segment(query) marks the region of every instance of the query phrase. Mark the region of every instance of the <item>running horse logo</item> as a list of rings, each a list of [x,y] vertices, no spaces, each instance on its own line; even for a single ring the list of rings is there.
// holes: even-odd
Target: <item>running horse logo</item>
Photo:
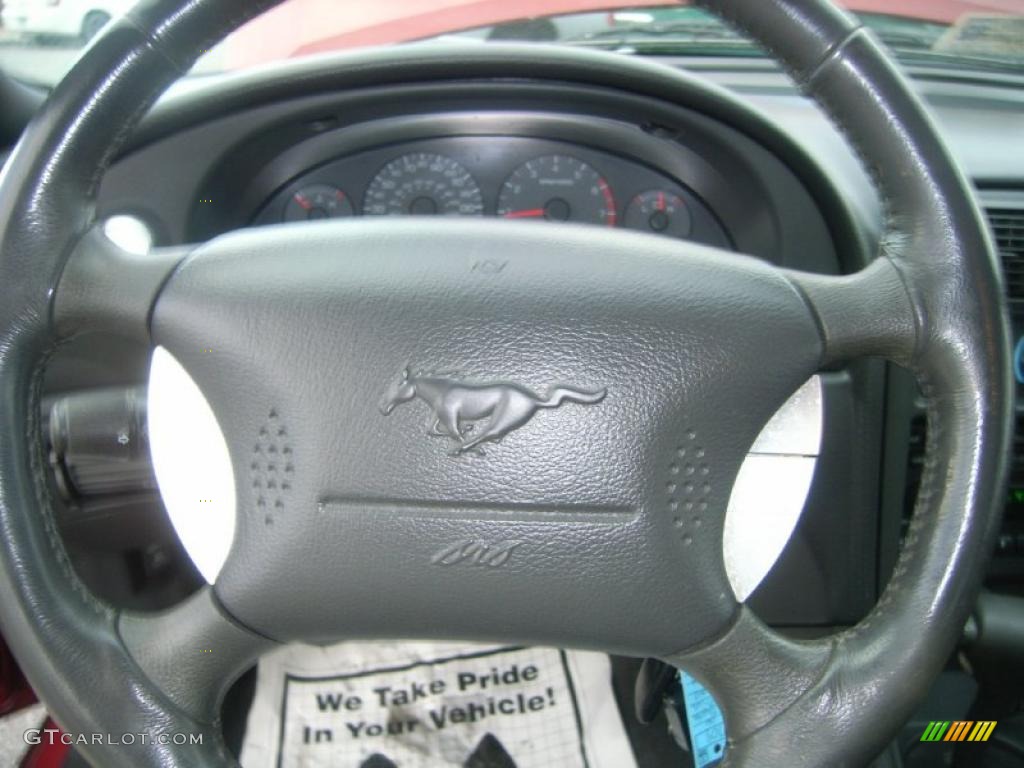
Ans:
[[[555,387],[543,398],[522,386],[505,383],[471,384],[439,376],[415,375],[406,367],[397,383],[390,388],[381,410],[387,416],[399,405],[418,397],[432,409],[435,422],[427,434],[450,438],[458,444],[450,454],[454,456],[470,452],[482,455],[481,444],[488,441],[497,442],[510,432],[526,424],[540,408],[555,408],[568,401],[583,404],[596,404],[606,396],[606,390],[586,391],[564,386]],[[485,421],[477,433],[476,422]]]

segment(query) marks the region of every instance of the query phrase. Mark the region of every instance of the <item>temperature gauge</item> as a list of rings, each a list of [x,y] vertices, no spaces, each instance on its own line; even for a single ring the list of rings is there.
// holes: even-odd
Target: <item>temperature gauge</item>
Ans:
[[[288,222],[352,216],[354,212],[352,205],[343,191],[330,185],[317,184],[304,187],[295,192],[289,200],[285,210],[284,220]]]
[[[686,237],[691,233],[692,222],[690,214],[683,200],[676,194],[660,190],[651,190],[638,195],[631,200],[625,212],[625,226],[633,229],[682,238]]]

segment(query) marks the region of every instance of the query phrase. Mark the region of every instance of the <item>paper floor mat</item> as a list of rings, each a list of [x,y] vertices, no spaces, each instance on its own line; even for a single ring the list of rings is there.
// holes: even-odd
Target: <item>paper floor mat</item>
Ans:
[[[346,643],[324,648],[297,645],[285,647],[260,659],[255,698],[250,712],[241,761],[243,768],[429,768],[452,765],[467,768],[636,768],[612,691],[609,659],[603,654],[553,649],[430,643]]]

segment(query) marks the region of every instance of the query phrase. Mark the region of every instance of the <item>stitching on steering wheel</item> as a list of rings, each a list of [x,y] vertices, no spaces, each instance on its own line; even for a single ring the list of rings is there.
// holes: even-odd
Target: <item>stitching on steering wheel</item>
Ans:
[[[94,595],[86,586],[75,571],[58,529],[49,488],[46,482],[46,469],[43,465],[44,447],[42,443],[41,414],[41,396],[45,367],[61,344],[54,344],[41,353],[32,373],[29,385],[29,399],[26,429],[29,448],[29,460],[36,500],[53,557],[71,588],[71,592],[79,597],[83,604],[99,615],[104,615],[112,619],[114,614],[113,609]]]
[[[908,572],[910,562],[915,559],[922,540],[920,533],[926,522],[925,511],[935,494],[937,462],[937,451],[936,446],[943,431],[944,424],[939,415],[934,394],[934,389],[927,374],[922,369],[914,369],[926,402],[926,414],[927,424],[926,449],[915,507],[895,565],[885,590],[869,614],[860,622],[842,633],[842,637],[853,640],[863,634],[875,621],[883,618],[887,610],[901,591]]]

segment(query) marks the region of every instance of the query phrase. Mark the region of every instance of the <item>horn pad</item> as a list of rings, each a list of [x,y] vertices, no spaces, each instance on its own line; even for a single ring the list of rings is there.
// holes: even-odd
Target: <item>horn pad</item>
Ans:
[[[154,339],[173,353],[197,380],[227,437],[237,489],[238,519],[233,549],[214,588],[225,606],[241,621],[272,638],[330,641],[343,637],[508,638],[513,626],[523,642],[599,647],[642,655],[664,654],[720,633],[737,609],[722,560],[723,521],[733,481],[748,449],[769,417],[814,372],[822,350],[816,324],[799,295],[778,271],[754,259],[631,233],[513,222],[339,221],[238,233],[200,248],[168,281],[153,314]],[[503,269],[477,269],[483,258]]]

